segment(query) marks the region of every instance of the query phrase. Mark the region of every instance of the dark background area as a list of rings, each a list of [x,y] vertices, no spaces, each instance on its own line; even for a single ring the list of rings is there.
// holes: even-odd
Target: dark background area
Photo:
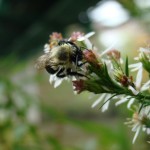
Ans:
[[[16,53],[20,57],[26,57],[36,52],[38,48],[43,46],[43,43],[47,42],[48,37],[51,32],[55,31],[64,33],[66,27],[70,24],[80,24],[85,27],[85,31],[90,31],[89,21],[86,14],[86,10],[90,7],[95,5],[99,0],[88,0],[84,1],[78,0],[75,1],[71,0],[42,0],[44,1],[38,0],[7,0],[1,1],[0,12],[0,36],[0,50],[1,48],[0,55],[5,56],[11,53]],[[82,22],[81,23],[81,18],[82,18]]]

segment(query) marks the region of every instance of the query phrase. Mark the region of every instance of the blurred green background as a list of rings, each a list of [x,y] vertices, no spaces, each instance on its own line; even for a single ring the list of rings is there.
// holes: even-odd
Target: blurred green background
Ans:
[[[134,135],[124,123],[127,117],[131,117],[130,113],[126,108],[126,104],[115,108],[113,101],[107,112],[102,113],[99,107],[92,109],[91,105],[98,95],[89,100],[91,94],[86,92],[79,95],[74,95],[71,83],[65,82],[55,90],[48,82],[49,76],[46,71],[38,72],[34,67],[35,60],[43,53],[43,45],[48,42],[49,34],[56,31],[62,33],[65,37],[69,37],[70,33],[74,31],[88,32],[95,31],[96,33],[91,39],[93,43],[101,52],[114,43],[114,47],[121,51],[123,57],[128,55],[131,63],[133,62],[132,58],[137,55],[137,49],[141,46],[149,46],[150,28],[150,0],[119,0],[117,1],[81,0],[0,0],[0,90],[0,150],[90,150],[149,150],[150,146],[146,141],[150,139],[141,133],[134,145],[132,145],[132,139]]]

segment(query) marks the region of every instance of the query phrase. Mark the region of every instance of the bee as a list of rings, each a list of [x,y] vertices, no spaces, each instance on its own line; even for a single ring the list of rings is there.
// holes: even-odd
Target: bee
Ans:
[[[45,68],[48,73],[51,74],[57,74],[55,75],[59,78],[63,78],[67,76],[78,76],[83,77],[84,75],[77,70],[81,70],[81,66],[85,63],[81,62],[83,61],[83,53],[81,49],[74,43],[70,41],[60,40],[56,46],[50,49],[51,50],[40,57],[38,59],[36,63],[36,68],[40,69],[44,69]]]

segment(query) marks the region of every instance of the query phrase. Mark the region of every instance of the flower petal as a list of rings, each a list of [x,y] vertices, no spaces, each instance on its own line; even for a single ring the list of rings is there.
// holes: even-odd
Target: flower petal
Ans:
[[[137,127],[136,132],[133,139],[132,143],[134,143],[139,134],[141,127],[142,126],[138,126],[138,129]]]
[[[93,103],[91,107],[93,108],[99,104],[104,98],[106,94],[101,94],[99,98]]]
[[[107,93],[107,96],[105,98],[104,104],[105,103],[102,108],[102,112],[106,111],[107,110],[109,106],[110,100],[107,100],[111,97],[110,93],[109,96]],[[106,103],[106,101],[107,101],[107,102]]]
[[[134,103],[135,98],[131,98],[128,103],[127,106],[128,109],[130,109],[132,104]]]
[[[105,55],[107,53],[112,50],[112,49],[116,44],[116,42],[113,42],[108,48],[103,51],[100,55],[101,56]]]
[[[54,88],[56,88],[62,83],[63,79],[59,79],[57,78],[54,83]]]
[[[142,79],[143,73],[143,68],[142,67],[140,68],[139,69],[137,73],[136,80],[135,84],[137,89],[139,89],[141,86]]]
[[[129,65],[129,67],[131,70],[132,72],[140,70],[142,67],[142,63],[140,62],[138,63]],[[131,68],[132,68],[133,69],[131,69]]]
[[[136,95],[140,92],[136,90],[131,86],[129,86],[128,89],[130,89],[134,95]]]
[[[50,84],[52,84],[53,83],[55,79],[55,75],[50,75],[49,80]]]
[[[123,98],[114,104],[117,106],[123,103],[124,103],[130,99],[127,99],[131,97],[129,96],[127,96]]]
[[[84,41],[84,40],[89,38],[95,34],[95,32],[90,32],[86,34],[86,35],[81,37],[76,40],[80,41]]]
[[[144,84],[141,89],[141,91],[144,91],[149,89],[150,87],[150,80]]]

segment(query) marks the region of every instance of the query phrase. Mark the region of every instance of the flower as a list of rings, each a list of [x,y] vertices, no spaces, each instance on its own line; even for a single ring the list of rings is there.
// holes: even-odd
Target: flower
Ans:
[[[121,70],[123,69],[117,68],[119,69],[114,69],[114,77],[116,80],[117,81],[123,86],[126,87],[130,86],[134,87],[133,79],[132,76],[129,77],[125,75],[123,71]]]
[[[150,72],[150,49],[142,48],[140,50],[139,59],[143,65],[143,67],[149,74]]]
[[[132,142],[134,143],[138,136],[141,130],[147,133],[148,134],[150,134],[150,106],[146,106],[148,107],[143,107],[140,111],[139,113],[137,110],[133,113],[133,114],[132,118],[128,118],[127,120],[128,121],[124,123],[128,125],[131,127],[132,127],[132,131],[136,133],[135,134]]]
[[[68,80],[68,78],[67,77],[63,78],[59,78],[55,75],[50,75],[49,80],[50,84],[53,84],[54,88],[57,88],[64,80]]]
[[[134,88],[132,87],[134,86],[129,86],[128,89],[131,90],[134,95],[136,95],[140,92],[138,91]]]
[[[119,60],[121,57],[121,55],[119,51],[115,49],[110,49],[109,52],[108,50],[106,54],[110,57],[113,57],[114,59]]]
[[[109,98],[113,95],[104,93],[102,94],[100,94],[99,98],[93,103],[91,107],[93,108],[97,106],[97,105],[103,101],[102,108],[102,110],[101,108],[102,112],[106,111],[108,109],[110,101]]]
[[[88,62],[94,64],[98,64],[98,61],[95,54],[94,54],[92,50],[85,50],[83,51],[84,57],[84,59]]]
[[[108,58],[113,60],[114,58],[116,62],[117,61],[121,64],[123,64],[123,58],[122,60],[121,55],[119,51],[115,49],[111,49],[107,50],[107,51],[103,53],[103,55],[106,54],[108,55],[106,56],[110,57]],[[101,56],[102,56],[102,55],[101,54]]]
[[[150,49],[146,48],[142,48],[142,46],[139,50],[139,56],[134,58],[136,59],[135,60],[141,61],[140,62],[133,64],[129,65],[129,68],[132,68],[131,72],[132,71],[138,71],[137,73],[136,80],[136,84],[135,82],[136,88],[137,90],[142,91],[146,88],[141,86],[141,85],[143,73],[143,68],[148,72],[150,72],[150,67],[149,69],[150,63]],[[149,82],[145,85],[145,86],[149,85]]]
[[[84,36],[84,33],[78,32],[73,32],[70,38],[69,37],[69,41],[75,42],[76,41],[80,38]]]
[[[62,34],[61,33],[53,32],[50,36],[49,44],[46,43],[44,46],[44,51],[45,53],[49,53],[51,48],[53,48],[53,47],[58,45],[58,41],[61,40],[62,40]]]
[[[89,38],[95,34],[95,32],[90,32],[85,35],[77,39],[77,41],[81,42],[84,41],[84,43],[87,49],[93,49],[93,45],[90,41]]]
[[[150,89],[150,80],[149,80],[145,83],[144,83],[140,90],[140,91],[144,91]]]
[[[58,45],[58,41],[62,40],[63,38],[61,33],[53,32],[50,36],[49,44],[50,42],[49,47],[52,48]]]
[[[130,67],[132,72],[137,71],[139,71],[137,73],[135,85],[136,89],[139,90],[141,86],[142,79],[143,75],[143,66],[141,62],[138,63],[129,65],[129,69]]]
[[[63,38],[61,33],[55,32],[53,32],[50,36],[50,42],[56,40],[62,40],[62,38]]]
[[[77,91],[77,95],[78,94],[85,90],[85,87],[84,80],[81,79],[79,80],[72,81],[74,89],[74,91]]]
[[[132,104],[134,103],[135,99],[136,98],[133,98],[130,96],[121,95],[116,97],[119,99],[115,104],[117,106],[128,101],[127,108],[130,109]]]

